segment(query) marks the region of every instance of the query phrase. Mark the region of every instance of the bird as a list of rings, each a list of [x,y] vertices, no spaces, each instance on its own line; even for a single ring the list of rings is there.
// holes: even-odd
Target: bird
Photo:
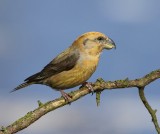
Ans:
[[[24,83],[21,84],[12,90],[11,92],[18,90],[33,84],[40,84],[45,85],[51,87],[51,88],[61,92],[61,94],[67,102],[70,98],[71,98],[71,96],[67,94],[64,90],[75,87],[79,85],[85,85],[89,88],[88,89],[92,90],[92,86],[89,82],[88,84],[87,81],[92,75],[95,71],[97,67],[100,57],[101,54],[104,49],[109,50],[113,48],[117,48],[113,40],[101,32],[91,31],[92,32],[87,32],[78,37],[72,44],[72,45],[62,52],[57,56],[39,72],[32,75],[24,80]]]

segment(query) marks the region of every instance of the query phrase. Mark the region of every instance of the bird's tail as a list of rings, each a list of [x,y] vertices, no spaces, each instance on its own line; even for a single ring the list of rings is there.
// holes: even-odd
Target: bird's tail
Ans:
[[[27,82],[23,83],[19,85],[10,92],[13,92],[20,89],[28,86],[34,83],[32,82]]]

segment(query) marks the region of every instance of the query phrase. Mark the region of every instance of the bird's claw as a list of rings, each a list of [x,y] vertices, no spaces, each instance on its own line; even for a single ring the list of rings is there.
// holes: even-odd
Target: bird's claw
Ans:
[[[93,96],[94,92],[93,85],[91,82],[86,82],[82,84],[82,86],[86,86],[88,89],[92,94]]]
[[[70,104],[70,99],[72,99],[72,96],[66,93],[62,90],[60,90],[62,96],[65,100],[67,102]]]

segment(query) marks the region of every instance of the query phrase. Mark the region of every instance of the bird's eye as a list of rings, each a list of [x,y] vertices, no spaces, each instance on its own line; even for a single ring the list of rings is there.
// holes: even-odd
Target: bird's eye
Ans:
[[[106,39],[105,38],[101,36],[97,38],[98,41],[102,41]]]

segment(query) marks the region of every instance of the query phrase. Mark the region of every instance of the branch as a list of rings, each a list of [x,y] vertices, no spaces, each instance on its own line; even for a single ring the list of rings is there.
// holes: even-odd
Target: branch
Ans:
[[[153,110],[149,104],[144,94],[144,87],[140,87],[142,88],[139,88],[139,95],[144,105],[150,114],[152,118],[152,121],[158,134],[160,134],[160,129],[157,119],[156,114],[157,110]]]
[[[49,112],[68,104],[68,103],[61,97],[52,101],[46,102],[48,103],[43,104],[39,102],[39,107],[33,111],[28,112],[25,116],[19,119],[12,124],[6,127],[2,127],[1,131],[0,129],[0,134],[12,134],[17,132],[28,127],[30,125]],[[138,87],[136,88],[144,87],[160,77],[160,69],[159,69],[152,72],[141,78],[133,80],[128,80],[128,78],[124,80],[119,80],[111,82],[112,81],[105,81],[102,79],[101,78],[99,79],[94,83],[92,84],[94,85],[93,88],[95,92],[99,91],[103,91],[105,89],[114,89],[125,88]],[[90,91],[85,87],[83,87],[78,90],[74,91],[68,94],[72,96],[72,98],[69,102],[73,102],[90,93]]]

